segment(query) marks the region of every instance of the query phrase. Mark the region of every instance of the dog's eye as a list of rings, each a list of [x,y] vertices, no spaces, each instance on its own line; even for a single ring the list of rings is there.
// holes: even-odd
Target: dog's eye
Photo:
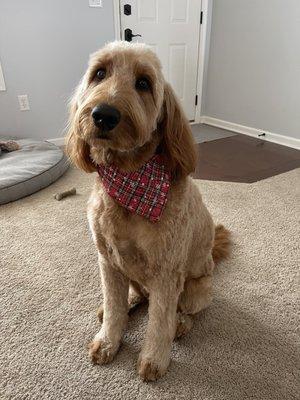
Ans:
[[[106,70],[102,68],[98,70],[97,70],[96,74],[96,78],[99,80],[103,80],[105,78],[106,74]]]
[[[148,79],[146,78],[141,78],[137,79],[135,86],[137,90],[145,91],[149,91],[151,89],[151,85]]]

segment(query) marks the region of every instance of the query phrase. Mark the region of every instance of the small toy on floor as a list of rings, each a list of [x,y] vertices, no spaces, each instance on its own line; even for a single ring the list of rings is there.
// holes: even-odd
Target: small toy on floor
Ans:
[[[71,196],[76,194],[76,188],[71,188],[73,189],[67,190],[68,191],[58,193],[54,195],[54,198],[59,201],[66,197]]]
[[[1,151],[10,152],[15,151],[20,149],[20,145],[15,141],[11,140],[6,140],[8,141],[0,141],[0,154],[1,152]]]

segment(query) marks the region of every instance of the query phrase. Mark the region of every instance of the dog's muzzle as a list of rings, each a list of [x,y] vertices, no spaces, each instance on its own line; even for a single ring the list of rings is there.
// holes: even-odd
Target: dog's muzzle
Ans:
[[[119,111],[115,108],[107,104],[103,103],[98,105],[94,107],[91,113],[95,126],[96,126],[105,132],[110,131],[116,127],[120,121],[121,117],[121,115]]]

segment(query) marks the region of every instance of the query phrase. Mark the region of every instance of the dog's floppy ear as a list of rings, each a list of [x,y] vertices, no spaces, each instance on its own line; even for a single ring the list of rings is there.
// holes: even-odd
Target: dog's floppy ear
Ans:
[[[90,147],[80,136],[79,128],[80,129],[76,114],[77,108],[77,94],[75,94],[70,104],[69,119],[68,132],[66,138],[66,151],[68,155],[72,162],[79,168],[87,172],[93,172],[97,170],[95,165],[90,157]]]
[[[175,179],[187,176],[189,174],[195,170],[196,166],[197,156],[196,149],[191,130],[189,124],[177,99],[170,85],[166,82],[164,89],[164,100],[161,121],[159,125],[159,129],[162,136],[162,151],[168,162],[172,173]]]

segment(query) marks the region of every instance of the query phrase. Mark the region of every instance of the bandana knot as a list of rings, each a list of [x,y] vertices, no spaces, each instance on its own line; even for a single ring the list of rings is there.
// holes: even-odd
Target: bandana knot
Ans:
[[[122,206],[131,212],[147,218],[152,222],[156,222],[160,219],[167,202],[167,197],[170,187],[171,175],[164,164],[161,155],[155,155],[137,171],[129,172],[125,172],[113,165],[98,165],[98,173],[101,178],[104,188],[109,195]]]

